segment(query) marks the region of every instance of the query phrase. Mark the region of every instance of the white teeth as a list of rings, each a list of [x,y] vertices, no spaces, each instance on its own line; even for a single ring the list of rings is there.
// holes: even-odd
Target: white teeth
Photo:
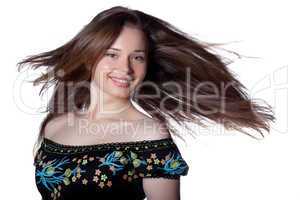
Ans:
[[[118,82],[123,83],[129,83],[130,81],[129,80],[125,80],[111,77],[112,79]]]

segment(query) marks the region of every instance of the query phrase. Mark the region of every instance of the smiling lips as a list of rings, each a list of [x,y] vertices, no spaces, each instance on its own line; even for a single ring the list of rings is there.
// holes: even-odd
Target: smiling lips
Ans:
[[[131,78],[127,79],[129,78],[122,78],[114,77],[110,76],[109,78],[111,79],[116,86],[120,87],[125,88],[129,87],[129,85],[132,80]]]

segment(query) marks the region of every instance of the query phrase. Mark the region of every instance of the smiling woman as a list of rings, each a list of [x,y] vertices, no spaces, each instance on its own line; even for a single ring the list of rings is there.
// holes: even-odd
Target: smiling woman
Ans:
[[[53,199],[127,199],[174,200],[180,199],[180,177],[188,174],[189,168],[172,138],[172,133],[183,139],[182,135],[171,124],[171,118],[181,126],[186,122],[193,122],[200,124],[205,120],[221,123],[225,128],[238,130],[247,134],[242,128],[252,128],[263,135],[262,130],[270,131],[269,122],[275,120],[269,105],[262,106],[249,99],[244,87],[227,69],[225,60],[210,51],[215,44],[200,42],[165,21],[140,11],[119,6],[115,6],[99,13],[70,41],[54,50],[31,56],[18,63],[20,70],[23,65],[29,64],[35,69],[46,66],[47,72],[34,80],[34,85],[44,83],[41,92],[53,84],[54,91],[46,110],[47,115],[42,124],[37,142],[34,163],[36,170],[36,184],[44,200]],[[92,125],[103,125],[113,121],[120,125],[120,120],[135,122],[141,126],[136,132],[121,129],[117,136],[96,127],[96,132],[86,128]],[[139,112],[132,102],[140,106],[145,113]],[[81,126],[82,119],[87,121],[87,126]],[[89,131],[82,135],[85,130]]]
[[[103,91],[102,96],[106,94],[115,96],[124,97],[128,97],[131,91],[134,91],[137,85],[141,83],[145,77],[147,64],[145,57],[146,57],[147,40],[146,37],[142,31],[134,25],[127,23],[122,29],[119,36],[116,39],[111,46],[105,53],[103,58],[96,65],[94,74],[93,78],[98,87]],[[94,95],[91,95],[92,98]]]

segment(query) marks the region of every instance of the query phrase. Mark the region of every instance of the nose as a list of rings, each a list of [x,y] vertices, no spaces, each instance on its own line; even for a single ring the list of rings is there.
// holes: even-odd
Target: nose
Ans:
[[[128,57],[124,57],[126,58],[120,59],[120,63],[119,61],[117,68],[118,69],[121,71],[122,71],[127,74],[131,74],[133,71],[130,61],[130,58]]]

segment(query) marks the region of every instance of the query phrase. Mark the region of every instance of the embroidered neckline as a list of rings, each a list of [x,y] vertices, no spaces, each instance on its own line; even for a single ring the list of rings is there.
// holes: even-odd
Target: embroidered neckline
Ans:
[[[138,151],[141,150],[148,150],[160,148],[170,146],[174,146],[176,145],[173,140],[172,138],[167,138],[152,140],[141,140],[137,141],[119,142],[114,142],[102,143],[94,144],[72,145],[59,143],[54,141],[54,140],[47,138],[44,137],[41,146],[45,149],[51,152],[60,153],[76,153],[89,151],[100,150],[106,150],[110,149],[119,150],[131,150],[133,149]]]

